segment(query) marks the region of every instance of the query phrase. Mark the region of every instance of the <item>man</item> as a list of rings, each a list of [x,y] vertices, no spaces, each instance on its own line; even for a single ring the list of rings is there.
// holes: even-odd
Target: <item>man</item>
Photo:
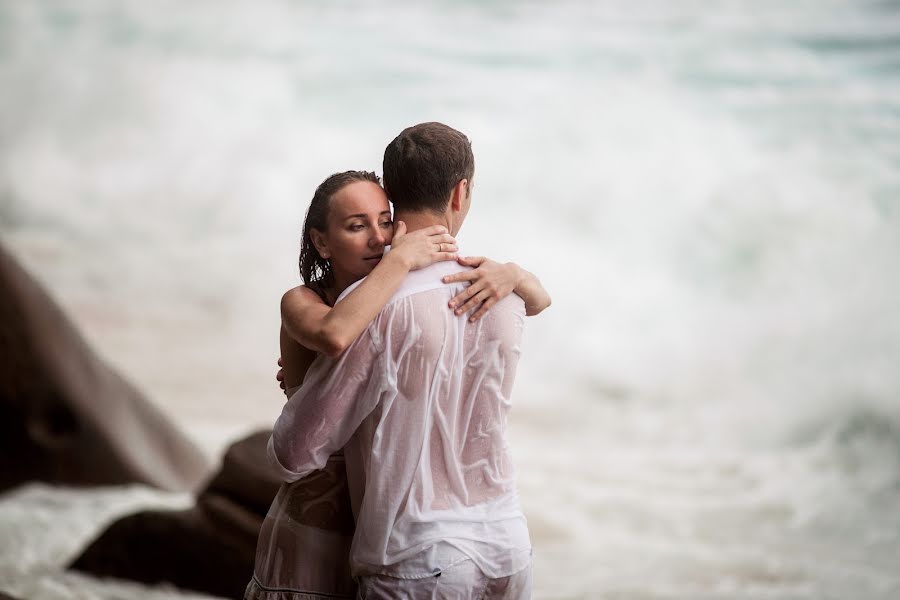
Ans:
[[[363,334],[337,359],[319,358],[309,369],[302,390],[291,397],[275,425],[268,450],[288,482],[322,468],[330,455],[343,447],[350,491],[357,526],[351,551],[351,569],[359,578],[361,598],[529,598],[531,585],[531,545],[515,487],[514,471],[506,439],[506,423],[525,313],[523,301],[516,295],[507,296],[475,323],[446,309],[448,301],[464,289],[463,283],[444,284],[445,279],[467,269],[453,262],[441,262],[409,274],[399,290]],[[384,186],[394,205],[395,219],[405,221],[410,231],[438,224],[456,235],[470,208],[474,159],[469,141],[462,133],[439,123],[424,123],[405,130],[385,149]]]

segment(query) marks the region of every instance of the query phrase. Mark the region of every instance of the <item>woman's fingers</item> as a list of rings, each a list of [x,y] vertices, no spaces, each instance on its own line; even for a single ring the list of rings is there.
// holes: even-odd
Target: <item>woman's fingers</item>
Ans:
[[[472,257],[459,257],[457,260],[461,265],[475,267],[475,269],[449,275],[442,278],[443,283],[470,282],[470,285],[451,299],[448,304],[457,316],[478,309],[471,316],[469,320],[474,322],[482,318],[485,313],[504,296],[502,282],[498,285],[496,270],[486,271],[488,264],[483,269],[479,268],[488,260],[484,257],[478,256]]]
[[[479,309],[470,317],[469,321],[474,322],[480,319],[498,300],[496,297],[490,297],[484,301]]]
[[[276,379],[279,383],[279,387],[283,390],[286,390],[286,384],[284,380],[284,373],[283,369],[279,369],[279,370],[276,375]]]
[[[443,243],[448,244],[456,244],[456,239],[452,236],[448,234],[434,234],[427,237],[429,242],[437,244]]]
[[[459,306],[466,302],[469,298],[481,290],[483,287],[476,282],[474,282],[467,287],[450,300],[449,305],[452,308]],[[447,277],[455,277],[455,275]]]
[[[474,281],[480,277],[480,274],[475,271],[461,271],[461,272],[446,276],[441,279],[445,283],[449,283],[469,281]],[[461,294],[454,298],[455,300],[461,296]]]
[[[458,260],[459,264],[464,265],[462,266],[478,267],[485,261],[485,257],[481,256],[474,256],[470,257],[460,257]]]
[[[435,225],[408,233],[406,233],[406,225],[401,221],[396,221],[392,246],[394,250],[406,256],[409,262],[410,270],[417,270],[440,261],[455,261],[458,257],[458,249],[455,238],[447,233],[447,227],[440,225]]]
[[[470,281],[474,282],[450,300],[448,304],[451,309],[455,308],[454,313],[460,315],[478,309],[469,319],[473,322],[478,320],[501,298],[480,279],[481,275],[472,270],[447,276],[442,279],[446,284],[458,281]]]
[[[445,234],[449,235],[448,229],[442,225],[433,225],[428,227],[421,230],[424,235],[429,236],[436,235]]]
[[[438,260],[456,260],[458,257],[457,253],[458,249],[455,238],[445,233],[443,234],[434,234],[429,237],[431,243],[435,244],[434,248],[436,252],[435,257]]]
[[[470,298],[461,306],[454,311],[456,315],[461,315],[475,309],[479,305],[490,297],[490,292],[486,290],[481,290]]]
[[[451,302],[454,302],[456,308],[454,312],[458,315],[462,314],[473,308],[477,303],[477,298],[481,295],[484,290],[483,282],[476,282],[469,286],[454,298]]]

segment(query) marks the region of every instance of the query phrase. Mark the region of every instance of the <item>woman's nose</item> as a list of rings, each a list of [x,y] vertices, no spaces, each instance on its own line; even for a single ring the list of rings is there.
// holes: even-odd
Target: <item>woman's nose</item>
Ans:
[[[385,246],[386,238],[383,231],[378,227],[370,238],[370,246],[374,247]]]

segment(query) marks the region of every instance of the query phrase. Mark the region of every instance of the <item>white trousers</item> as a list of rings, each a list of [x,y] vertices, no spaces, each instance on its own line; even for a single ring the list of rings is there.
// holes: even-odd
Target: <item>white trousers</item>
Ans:
[[[358,600],[532,600],[532,564],[511,576],[493,579],[487,577],[469,560],[446,570],[437,576],[420,579],[401,579],[385,576],[363,576],[359,578]]]

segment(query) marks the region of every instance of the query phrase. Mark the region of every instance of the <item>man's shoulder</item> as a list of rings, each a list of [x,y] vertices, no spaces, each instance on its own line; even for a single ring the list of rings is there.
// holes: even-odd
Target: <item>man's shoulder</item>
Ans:
[[[472,270],[472,267],[461,265],[454,261],[447,261],[432,265],[423,269],[409,273],[398,290],[387,303],[386,309],[396,301],[402,299],[408,299],[420,296],[426,297],[430,294],[437,294],[441,299],[429,298],[423,304],[428,305],[435,301],[442,302],[459,293],[468,286],[469,282],[459,282],[448,284],[443,282],[443,277],[459,272]],[[511,293],[492,306],[485,316],[491,315],[495,318],[508,312],[524,318],[525,314],[525,304],[523,299],[515,293]],[[443,290],[445,294],[440,294],[437,290]]]
[[[450,286],[443,282],[443,277],[463,271],[471,270],[471,268],[461,265],[455,261],[442,261],[408,273],[391,299],[391,301],[404,297],[440,288],[447,288]]]
[[[408,273],[397,290],[388,303],[394,300],[411,294],[447,286],[441,279],[446,276],[462,271],[471,270],[471,267],[461,265],[455,261],[442,261]],[[341,301],[354,289],[368,278],[364,277],[347,287],[339,296],[337,302]]]

